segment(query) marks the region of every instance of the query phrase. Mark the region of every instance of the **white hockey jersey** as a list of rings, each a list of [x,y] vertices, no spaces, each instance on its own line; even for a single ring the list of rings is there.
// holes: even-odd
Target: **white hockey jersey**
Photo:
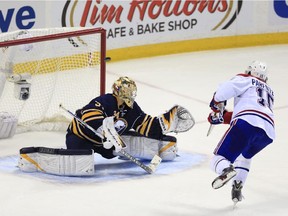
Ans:
[[[275,139],[274,114],[273,115],[274,94],[273,90],[264,82],[257,78],[250,75],[244,74],[239,74],[230,80],[220,85],[217,90],[214,96],[215,101],[219,101],[217,102],[228,100],[234,97],[234,106],[232,118],[231,122],[235,119],[242,119],[252,125],[263,129],[269,137],[273,140]]]

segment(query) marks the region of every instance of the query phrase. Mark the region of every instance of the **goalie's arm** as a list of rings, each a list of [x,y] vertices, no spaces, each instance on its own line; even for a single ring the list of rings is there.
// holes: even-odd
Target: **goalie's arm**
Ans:
[[[138,133],[146,137],[147,137],[151,138],[160,140],[163,136],[162,130],[160,126],[159,121],[157,117],[153,117],[147,114],[143,114],[137,118],[133,126],[133,129]]]
[[[93,128],[99,129],[99,134],[102,133],[102,125],[103,121],[105,118],[104,114],[101,109],[92,108],[83,111],[83,110],[76,111],[76,116],[88,125]],[[69,126],[69,130],[70,130],[77,136],[83,139],[85,139],[97,145],[102,145],[102,139],[94,133],[88,128],[80,122],[74,117]]]
[[[125,145],[117,132],[114,127],[114,116],[109,117],[105,117],[101,109],[85,109],[87,110],[77,111],[73,120],[70,125],[70,130],[79,137],[83,138],[91,142],[100,146],[101,144],[105,149],[109,149],[114,146],[116,152],[120,151]]]
[[[170,110],[163,114],[157,117],[153,117],[144,113],[138,117],[133,127],[137,132],[147,137],[157,139],[162,139],[163,135],[172,132],[178,133],[181,132],[185,132],[191,129],[195,125],[195,121],[193,117],[189,111],[183,107],[178,105],[174,105]]]

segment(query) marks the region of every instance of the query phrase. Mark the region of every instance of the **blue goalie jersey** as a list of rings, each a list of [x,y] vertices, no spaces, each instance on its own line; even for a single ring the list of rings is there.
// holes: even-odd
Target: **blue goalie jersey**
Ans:
[[[96,130],[102,131],[101,130],[103,120],[107,117],[114,116],[115,118],[115,128],[120,135],[130,130],[134,130],[141,135],[151,138],[158,139],[162,139],[163,136],[161,128],[157,117],[153,117],[144,113],[135,101],[133,105],[133,109],[124,104],[119,107],[118,108],[117,99],[113,94],[106,94],[95,98],[82,108],[76,111],[76,116],[78,117]],[[82,125],[74,118],[67,129],[66,140],[66,145],[68,149],[94,149],[94,151],[99,153],[103,156],[107,158],[115,157],[112,152],[104,148],[102,144],[102,140],[89,129]],[[108,151],[106,157],[104,151]]]

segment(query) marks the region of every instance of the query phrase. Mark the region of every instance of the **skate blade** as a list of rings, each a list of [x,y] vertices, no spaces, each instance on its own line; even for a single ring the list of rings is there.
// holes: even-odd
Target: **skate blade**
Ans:
[[[215,179],[212,183],[212,187],[215,189],[218,189],[222,187],[230,180],[235,176],[237,172],[235,170],[227,174],[226,178],[223,179],[223,176],[220,176]]]
[[[240,201],[236,198],[235,198],[231,200],[235,203],[233,204],[236,204]]]
[[[235,202],[234,200],[233,203],[234,201],[233,206],[233,210],[237,208],[236,203],[237,205],[238,201]]]
[[[155,155],[152,159],[149,165],[147,166],[151,169],[151,173],[154,173],[161,162],[162,160],[162,158],[157,155]]]

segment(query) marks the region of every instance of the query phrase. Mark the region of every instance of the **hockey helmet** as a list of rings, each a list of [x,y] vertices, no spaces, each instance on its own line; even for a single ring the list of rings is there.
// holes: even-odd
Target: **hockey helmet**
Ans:
[[[112,90],[114,95],[124,101],[128,107],[133,108],[133,104],[135,100],[137,93],[137,88],[135,83],[133,80],[126,76],[123,76],[116,80],[112,86]]]
[[[258,61],[253,61],[248,67],[245,72],[247,74],[249,74],[258,78],[266,82],[268,80],[267,73],[268,75],[267,67],[266,63]]]

